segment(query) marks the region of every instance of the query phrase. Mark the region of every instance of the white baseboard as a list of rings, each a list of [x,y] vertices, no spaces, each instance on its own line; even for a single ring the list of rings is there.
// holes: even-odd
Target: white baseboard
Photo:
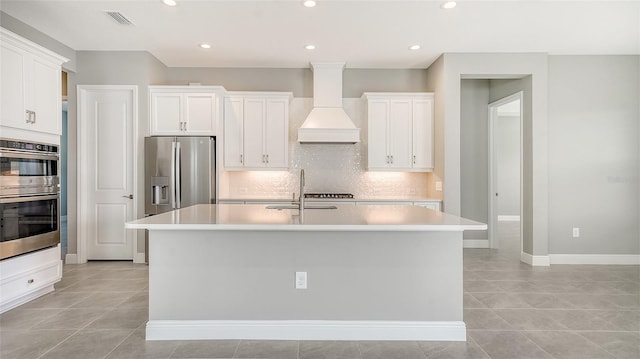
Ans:
[[[67,264],[78,264],[78,259],[77,254],[69,253],[68,252],[65,256],[65,260],[64,263]]]
[[[403,321],[333,321],[311,320],[307,321],[287,320],[245,321],[189,320],[150,320],[146,326],[146,340],[192,340],[235,339],[280,340],[410,340],[451,341],[466,341],[466,324],[462,321],[441,321],[425,322]]]
[[[145,263],[145,253],[137,253],[134,255],[133,262],[134,263]]]
[[[532,266],[550,266],[550,259],[548,255],[543,256],[537,255],[533,255],[523,252],[521,252],[521,261],[528,264]]]
[[[463,248],[489,248],[489,240],[487,239],[463,239]]]
[[[33,300],[54,291],[54,285],[50,284],[38,290],[17,298],[8,302],[4,303],[0,306],[0,314]]]
[[[610,265],[640,265],[640,255],[593,254],[549,254],[550,262],[552,264],[587,264]]]
[[[497,218],[498,221],[520,221],[520,216],[518,215],[498,215]]]

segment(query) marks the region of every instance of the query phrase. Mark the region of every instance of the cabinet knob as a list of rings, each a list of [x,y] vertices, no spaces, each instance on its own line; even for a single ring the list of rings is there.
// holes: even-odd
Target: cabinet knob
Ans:
[[[413,164],[416,164],[416,155],[413,155]]]
[[[243,156],[244,155],[240,154],[240,163],[243,163]]]
[[[267,153],[266,158],[266,163],[269,163],[269,156]]]
[[[28,279],[27,283],[28,281],[28,284],[30,284],[34,283],[34,279]]]
[[[393,164],[393,155],[391,155],[390,158],[391,163]]]

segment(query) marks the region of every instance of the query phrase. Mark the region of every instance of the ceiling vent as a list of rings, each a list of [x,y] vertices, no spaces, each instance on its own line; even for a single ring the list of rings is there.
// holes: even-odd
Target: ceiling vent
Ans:
[[[104,12],[108,15],[114,20],[118,23],[122,25],[133,25],[133,22],[131,21],[121,13],[117,11],[113,10],[105,10]]]

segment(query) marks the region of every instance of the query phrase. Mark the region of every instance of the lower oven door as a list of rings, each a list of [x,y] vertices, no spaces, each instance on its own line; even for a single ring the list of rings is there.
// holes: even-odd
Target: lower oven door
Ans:
[[[0,198],[0,260],[36,250],[56,245],[60,242],[59,219],[59,195],[50,195]]]

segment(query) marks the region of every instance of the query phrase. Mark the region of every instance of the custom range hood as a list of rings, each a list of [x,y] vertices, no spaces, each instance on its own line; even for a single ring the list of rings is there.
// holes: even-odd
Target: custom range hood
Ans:
[[[345,64],[344,62],[316,62],[310,64],[313,72],[313,81],[314,107],[304,122],[298,130],[298,143],[356,143],[360,141],[360,131],[345,112],[342,103],[342,74]]]

